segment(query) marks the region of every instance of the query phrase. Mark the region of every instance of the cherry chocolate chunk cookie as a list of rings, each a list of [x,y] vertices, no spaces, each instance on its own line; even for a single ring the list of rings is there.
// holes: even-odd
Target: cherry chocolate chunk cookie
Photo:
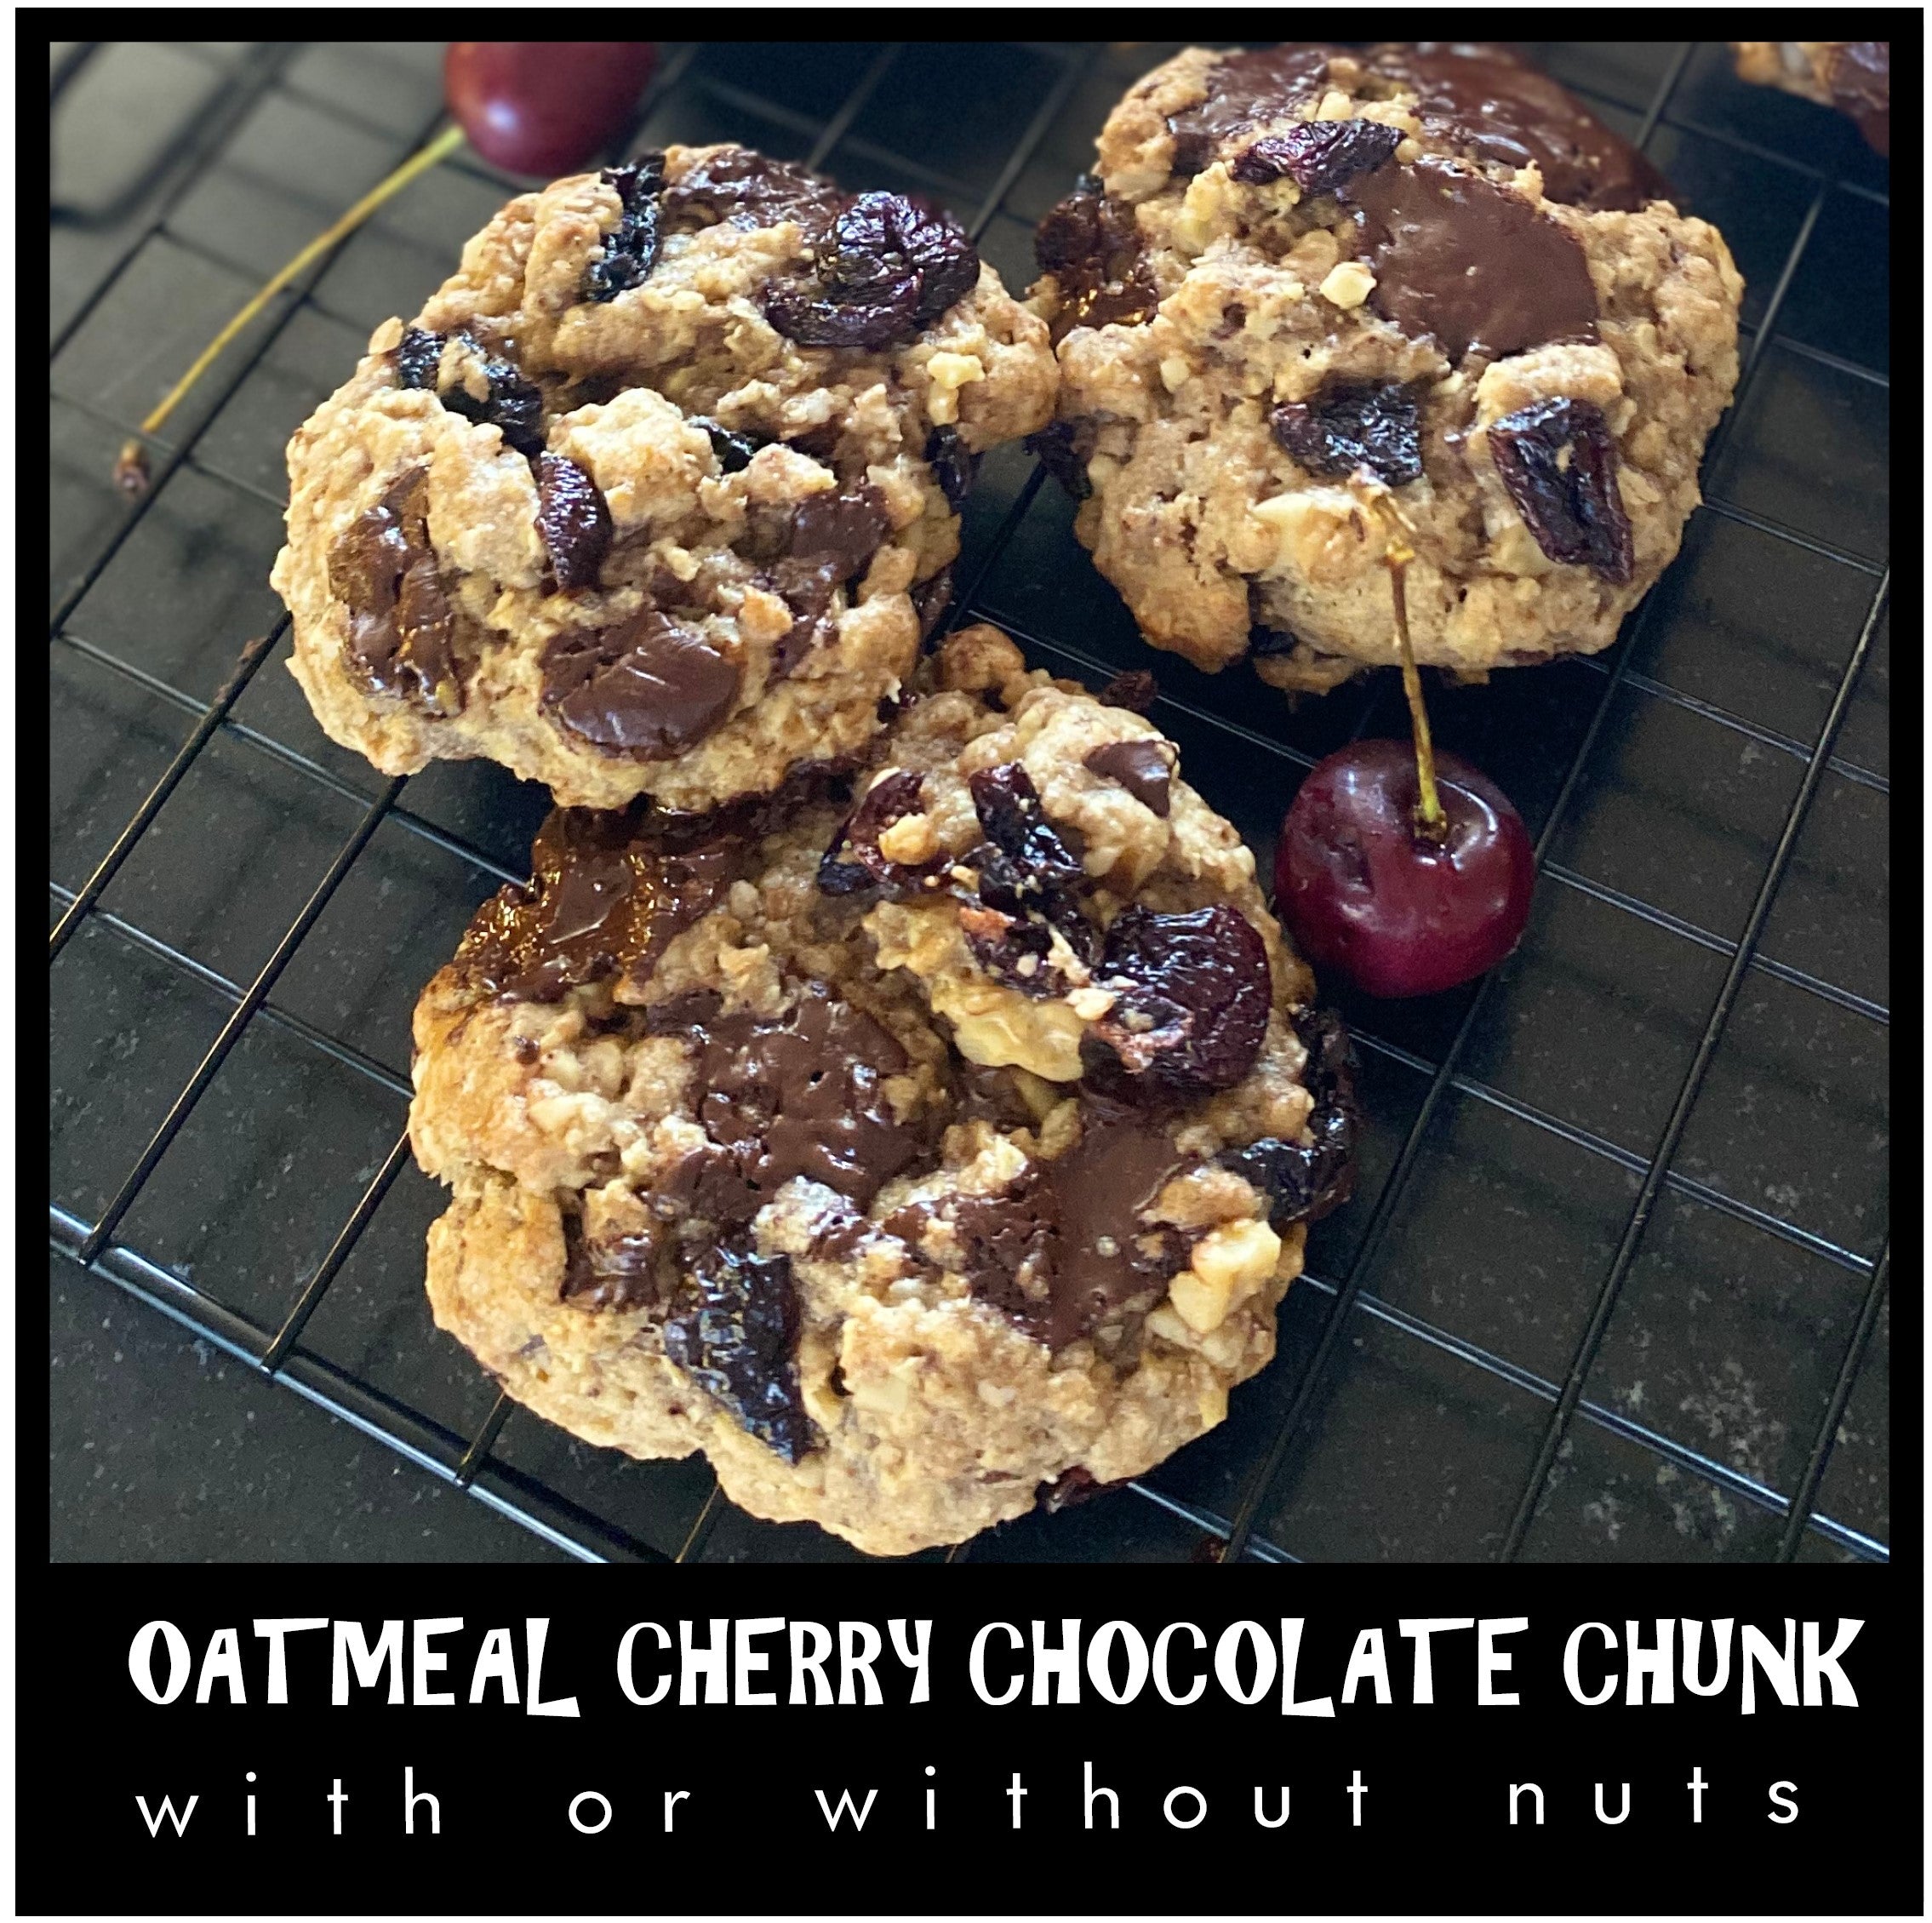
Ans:
[[[1409,529],[1408,612],[1416,659],[1466,675],[1603,648],[1678,548],[1706,439],[1733,392],[1741,280],[1716,230],[1678,213],[1649,163],[1543,77],[1496,47],[1426,43],[1356,50],[1302,43],[1233,54],[1186,50],[1131,88],[1099,136],[1099,169],[1041,223],[1034,304],[1052,325],[1062,373],[1057,421],[1033,444],[1082,501],[1075,528],[1151,641],[1212,671],[1249,653],[1264,678],[1286,689],[1319,690],[1398,657],[1386,558],[1392,513]]]
[[[1818,104],[1836,108],[1852,117],[1876,152],[1888,156],[1889,129],[1889,43],[1730,43],[1737,72],[1743,80],[1792,93]]]
[[[617,808],[643,794],[682,812],[775,791],[801,759],[849,757],[866,746],[945,605],[962,501],[980,453],[1046,421],[1056,376],[1043,325],[1009,296],[951,215],[890,193],[849,197],[807,171],[731,146],[671,151],[514,198],[465,249],[460,267],[410,324],[384,323],[356,374],[291,441],[288,538],[273,576],[295,620],[293,668],[324,730],[390,774],[414,772],[436,758],[489,757],[549,786],[562,804]]]
[[[1347,1196],[1356,1121],[1348,1044],[1261,900],[1250,851],[1181,778],[1178,753],[1147,721],[1025,668],[1009,641],[985,626],[949,638],[855,779],[807,769],[778,794],[694,819],[653,808],[554,813],[537,839],[533,880],[488,902],[416,1009],[413,1141],[421,1165],[454,1190],[429,1240],[433,1313],[523,1403],[580,1436],[644,1457],[708,1454],[729,1497],[761,1517],[812,1520],[876,1554],[954,1542],[1059,1493],[1138,1474],[1223,1419],[1229,1390],[1272,1357],[1276,1306],[1300,1268],[1305,1222]]]

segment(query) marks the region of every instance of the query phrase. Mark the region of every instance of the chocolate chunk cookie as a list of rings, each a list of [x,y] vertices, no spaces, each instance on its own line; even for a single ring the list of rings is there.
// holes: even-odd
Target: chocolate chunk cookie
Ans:
[[[1747,82],[1776,88],[1845,113],[1855,121],[1872,147],[1881,155],[1889,155],[1889,43],[1762,43],[1731,42],[1737,75]]]
[[[1306,1222],[1346,1197],[1356,1121],[1347,1044],[1261,901],[1251,854],[1182,779],[1178,751],[1140,717],[1026,669],[1010,642],[983,626],[949,638],[857,776],[801,768],[778,794],[693,818],[641,801],[620,812],[557,811],[538,837],[532,881],[487,903],[416,1009],[413,1140],[420,1165],[454,1192],[429,1242],[433,1312],[519,1399],[582,1437],[645,1457],[706,1452],[731,1498],[763,1517],[813,1520],[877,1554],[955,1542],[1032,1507],[1043,1487],[1134,1476],[1223,1419],[1229,1390],[1269,1360],[1277,1304],[1300,1267]]]
[[[563,804],[616,808],[643,795],[687,813],[777,789],[798,762],[859,755],[912,667],[922,632],[942,610],[962,503],[980,454],[1047,421],[1056,376],[1044,326],[1009,295],[951,215],[890,193],[849,197],[803,169],[726,146],[671,151],[516,197],[466,248],[461,266],[411,323],[385,322],[357,372],[291,441],[288,540],[272,577],[295,617],[293,668],[324,730],[388,773],[414,773],[436,758],[489,757],[549,786]]]
[[[1406,581],[1415,655],[1464,676],[1603,647],[1678,549],[1706,439],[1735,386],[1740,279],[1717,231],[1678,212],[1654,168],[1545,77],[1495,46],[1421,43],[1354,50],[1308,43],[1227,54],[1187,50],[1135,84],[1099,137],[1099,169],[1041,224],[1034,305],[1052,325],[1063,376],[1056,422],[1032,444],[1082,501],[1075,528],[1152,641],[1214,671],[1249,653],[1264,678],[1289,690],[1319,690],[1397,655],[1386,554],[1392,529],[1416,551]]]

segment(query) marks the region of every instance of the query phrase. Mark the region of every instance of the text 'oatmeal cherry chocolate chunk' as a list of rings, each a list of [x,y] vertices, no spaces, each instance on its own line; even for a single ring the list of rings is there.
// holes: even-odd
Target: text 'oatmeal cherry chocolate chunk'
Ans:
[[[648,605],[628,621],[602,629],[566,631],[550,642],[543,662],[543,702],[570,733],[608,753],[648,761],[673,758],[710,734],[731,714],[740,690],[740,668],[706,638]]]
[[[1627,583],[1633,572],[1632,538],[1617,483],[1618,461],[1615,439],[1600,409],[1587,401],[1565,398],[1542,401],[1492,423],[1487,432],[1492,461],[1514,505],[1543,552],[1554,562],[1586,566],[1612,584]]]
[[[875,192],[860,195],[840,213],[829,236],[817,249],[816,272],[810,279],[775,283],[764,296],[765,316],[775,329],[804,346],[877,348],[907,340],[974,289],[980,277],[980,259],[974,244],[952,215],[892,193]]]
[[[796,1359],[801,1315],[786,1256],[760,1259],[747,1248],[727,1244],[706,1251],[696,1260],[663,1328],[664,1353],[733,1415],[746,1431],[789,1462],[795,1464],[820,1444],[820,1435],[805,1410]]]
[[[621,208],[618,226],[604,238],[602,255],[586,269],[581,296],[586,303],[605,304],[643,282],[656,262],[660,243],[660,196],[663,191],[665,157],[651,152],[625,166],[603,171],[601,180],[619,194]]]
[[[595,587],[613,535],[613,525],[604,498],[588,472],[568,458],[546,453],[538,457],[539,511],[538,525],[558,588],[567,591]]]
[[[1228,903],[1218,903],[1186,913],[1161,914],[1135,905],[1123,911],[1108,929],[1097,976],[1100,986],[1118,989],[1117,1000],[1093,1031],[1134,1083],[1151,1091],[1177,1097],[1233,1087],[1252,1067],[1265,1039],[1273,995],[1266,946],[1249,920]]]
[[[1420,397],[1415,386],[1393,382],[1340,381],[1329,384],[1306,401],[1281,405],[1272,411],[1269,421],[1278,444],[1302,466],[1323,478],[1342,478],[1363,467],[1390,487],[1405,485],[1420,478]]]
[[[348,610],[346,658],[370,692],[397,697],[431,716],[447,717],[460,712],[463,699],[453,649],[454,615],[443,587],[427,527],[428,491],[426,469],[416,466],[402,474],[377,504],[352,522],[329,552],[329,591]]]

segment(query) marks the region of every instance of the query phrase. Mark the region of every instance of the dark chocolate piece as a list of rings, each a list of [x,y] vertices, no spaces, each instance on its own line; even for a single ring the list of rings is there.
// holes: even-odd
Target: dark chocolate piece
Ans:
[[[378,504],[356,518],[331,547],[327,564],[331,593],[348,609],[347,662],[369,692],[400,699],[430,716],[447,717],[460,712],[463,696],[454,648],[454,616],[441,581],[427,527],[428,493],[426,468],[415,466],[399,477]]]
[[[1165,818],[1169,813],[1171,777],[1174,765],[1171,753],[1163,743],[1146,739],[1114,741],[1089,753],[1083,764],[1092,772],[1115,781],[1156,816]]]
[[[740,667],[700,635],[648,605],[629,620],[603,630],[567,630],[550,643],[543,661],[543,703],[573,735],[607,753],[646,761],[668,759],[685,751],[721,725],[735,707],[740,683]]]

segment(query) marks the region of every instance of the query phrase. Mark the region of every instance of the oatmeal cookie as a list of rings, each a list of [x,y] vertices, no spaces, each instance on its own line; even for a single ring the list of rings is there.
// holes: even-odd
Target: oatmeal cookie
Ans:
[[[1417,659],[1465,675],[1603,648],[1678,549],[1706,439],[1734,389],[1741,280],[1716,230],[1678,212],[1650,165],[1546,79],[1495,48],[1427,43],[1353,51],[1305,43],[1238,54],[1185,51],[1131,88],[1099,136],[1099,169],[1041,224],[1034,304],[1052,325],[1063,374],[1057,421],[1034,444],[1083,501],[1075,528],[1151,641],[1215,671],[1247,652],[1277,686],[1316,690],[1397,657],[1386,556],[1392,512],[1417,553],[1408,574],[1408,612]]]
[[[1026,669],[1009,641],[983,626],[950,638],[856,779],[800,772],[780,796],[693,820],[653,809],[553,814],[538,838],[533,880],[487,903],[416,1009],[413,1142],[421,1166],[454,1191],[430,1237],[428,1288],[436,1318],[528,1405],[582,1437],[646,1457],[707,1453],[730,1497],[761,1517],[813,1520],[871,1553],[899,1554],[961,1540],[1049,1495],[1136,1475],[1223,1419],[1229,1390],[1270,1359],[1277,1304],[1300,1267],[1306,1222],[1346,1197],[1355,1121],[1347,1043],[1262,902],[1249,850],[1180,777],[1178,751],[1140,717]]]
[[[889,193],[846,197],[816,175],[735,146],[681,148],[516,197],[465,248],[460,267],[410,324],[385,322],[354,375],[290,442],[288,537],[272,579],[294,615],[294,671],[325,731],[392,775],[415,772],[436,758],[489,757],[548,786],[564,804],[619,807],[643,794],[685,812],[776,789],[799,760],[856,755],[877,731],[945,603],[963,501],[980,453],[1046,421],[1056,377],[1044,327],[1009,295],[952,216]]]
[[[1774,87],[1826,106],[1834,107],[1851,117],[1876,152],[1889,156],[1889,43],[1730,43],[1738,76],[1747,82]]]

